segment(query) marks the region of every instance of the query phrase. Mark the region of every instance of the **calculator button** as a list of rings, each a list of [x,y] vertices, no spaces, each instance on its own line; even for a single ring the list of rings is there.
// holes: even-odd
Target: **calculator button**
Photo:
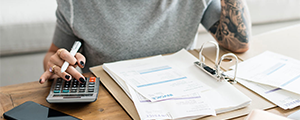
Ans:
[[[94,89],[94,86],[91,86],[87,89]]]
[[[68,91],[70,90],[64,90],[61,92],[66,93],[70,92]]]
[[[85,87],[87,85],[84,84],[80,84],[80,87]]]
[[[96,83],[94,82],[89,82],[89,85],[94,85]]]
[[[74,79],[76,80],[73,80],[73,84],[78,84],[79,83],[78,80]]]
[[[57,81],[58,82],[62,82],[62,78],[58,78]]]
[[[72,93],[76,93],[77,91],[77,89],[72,89],[71,91]]]
[[[56,93],[60,93],[60,90],[55,90],[52,92]]]
[[[79,92],[85,92],[85,89],[80,89]]]
[[[85,89],[85,87],[81,87],[78,89],[83,90]]]
[[[73,87],[70,89],[77,89],[77,87]]]
[[[65,90],[69,90],[69,88],[62,88]]]
[[[95,82],[96,78],[94,77],[90,77],[89,82]]]
[[[94,92],[94,89],[88,89],[88,92]]]
[[[71,89],[77,89],[77,87],[71,87]]]

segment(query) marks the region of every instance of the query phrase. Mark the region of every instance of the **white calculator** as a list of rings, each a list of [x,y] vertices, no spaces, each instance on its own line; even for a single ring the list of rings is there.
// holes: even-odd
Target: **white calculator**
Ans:
[[[86,82],[83,84],[81,83],[77,80],[73,78],[72,80],[68,81],[65,80],[61,78],[54,79],[53,83],[51,87],[50,92],[47,98],[46,99],[48,103],[70,103],[89,102],[93,102],[97,100],[97,97],[99,92],[100,78],[98,77],[88,77],[90,78],[86,78]]]

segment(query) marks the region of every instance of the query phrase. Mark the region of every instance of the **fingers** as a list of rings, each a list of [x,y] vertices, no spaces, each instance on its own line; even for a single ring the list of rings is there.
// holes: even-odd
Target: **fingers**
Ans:
[[[51,67],[52,69],[52,73],[56,74],[57,75],[65,80],[69,81],[70,80],[72,79],[71,75],[66,72],[62,72],[61,74],[60,70],[61,72],[61,68],[59,66],[52,64],[54,63],[49,63],[49,66],[53,66]]]
[[[72,79],[71,75],[72,76],[76,79],[80,81],[81,83],[85,83],[85,77],[74,68],[78,65],[82,69],[85,65],[86,60],[84,56],[80,53],[76,53],[75,56],[73,56],[65,49],[59,49],[55,54],[51,56],[47,64],[48,69],[44,72],[40,78],[39,82],[42,84],[48,79],[51,78],[56,77],[60,77],[68,81]],[[61,66],[63,65],[64,61],[66,61],[71,64],[70,65],[65,72],[61,72]]]
[[[80,68],[84,68],[86,60],[84,56],[80,53],[76,53],[75,57],[77,60],[76,64],[78,64]]]
[[[85,83],[86,81],[84,76],[76,70],[73,66],[69,66],[66,71],[66,72],[70,73],[73,77],[82,83]]]
[[[52,67],[54,65],[62,66],[62,64],[63,64],[64,60],[61,59],[61,58],[57,55],[57,53],[55,55],[53,55],[50,58],[48,63],[48,67]],[[51,63],[51,64],[50,63]],[[52,65],[52,66],[51,65]]]
[[[59,78],[59,76],[52,73],[48,71],[47,71],[43,73],[39,80],[39,83],[42,84],[49,79]]]
[[[69,64],[74,66],[75,68],[77,64],[80,68],[84,68],[86,60],[84,56],[80,53],[76,53],[75,56],[72,56],[67,50],[63,49],[58,49],[60,50],[57,50],[56,54],[50,57],[50,62],[57,65],[62,66],[65,60],[66,61],[69,63]]]
[[[80,73],[72,66],[69,66],[66,71],[66,72],[61,73],[60,71],[60,67],[59,67],[55,65],[52,65],[55,67],[52,67],[53,71],[52,69],[53,73],[49,71],[48,70],[44,72],[40,78],[39,83],[42,84],[51,77],[51,76],[56,75],[59,77],[63,78],[63,79],[68,81],[72,79],[71,75],[70,74],[76,79],[80,81],[78,82],[84,83],[86,82],[85,77]],[[67,73],[71,73],[69,74]]]
[[[64,60],[62,61],[67,61],[69,64],[74,65],[75,65],[76,61],[77,62],[76,58],[72,55],[71,56],[70,52],[65,49],[62,48],[62,49],[57,50],[56,55],[59,57],[57,58]],[[59,64],[57,65],[63,65],[61,64],[63,63]],[[54,58],[53,59],[56,57],[54,56],[53,55]]]
[[[47,80],[53,75],[51,72],[47,71],[45,71],[42,75],[39,80],[39,83],[42,84]]]

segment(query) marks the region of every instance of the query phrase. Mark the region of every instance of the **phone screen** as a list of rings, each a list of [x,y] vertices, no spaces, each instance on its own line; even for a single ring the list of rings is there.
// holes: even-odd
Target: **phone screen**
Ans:
[[[8,111],[3,114],[4,118],[5,118],[9,120],[36,120],[34,119],[39,120],[62,120],[60,119],[67,120],[80,120],[80,119],[55,110],[44,106],[37,103],[30,101],[28,101]]]

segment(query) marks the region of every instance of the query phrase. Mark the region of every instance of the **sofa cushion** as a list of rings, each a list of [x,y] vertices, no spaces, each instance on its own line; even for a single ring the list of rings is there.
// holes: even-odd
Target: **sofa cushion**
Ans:
[[[0,47],[0,55],[8,55],[12,54],[29,52],[40,51],[44,51],[48,49],[51,43],[55,25],[56,18],[55,15],[56,5],[57,7],[56,1],[52,0],[0,0],[0,38],[1,42]]]
[[[249,10],[251,18],[252,23],[253,25],[258,24],[262,24],[276,22],[288,21],[295,20],[300,20],[300,0],[246,0]]]

